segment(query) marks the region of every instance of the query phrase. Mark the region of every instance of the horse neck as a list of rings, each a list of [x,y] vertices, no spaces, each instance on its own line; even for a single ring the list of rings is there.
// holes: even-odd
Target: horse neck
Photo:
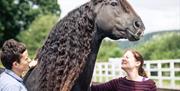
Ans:
[[[103,32],[100,32],[96,29],[98,28],[94,29],[97,31],[93,34],[91,45],[91,50],[87,58],[86,57],[86,62],[84,66],[83,72],[81,73],[80,74],[73,87],[71,91],[78,91],[76,90],[81,89],[81,91],[89,91],[88,88],[89,88],[89,84],[90,84],[93,73],[94,68],[96,60],[97,55],[99,50],[99,48],[104,37],[104,36]],[[80,87],[82,88],[79,88]]]
[[[75,80],[79,77],[79,73],[82,72],[85,65],[89,56],[93,53],[97,54],[99,47],[97,48],[96,49],[97,45],[100,45],[98,41],[99,41],[99,38],[95,29],[94,24],[93,12],[89,3],[87,3],[82,6],[77,9],[76,9],[70,13],[59,22],[50,33],[43,47],[38,55],[39,55],[40,61],[40,66],[38,66],[40,70],[39,78],[46,81],[47,82],[39,82],[40,84],[39,88],[48,87],[43,89],[47,89],[50,90],[54,89],[52,87],[55,87],[61,89],[65,91],[69,91],[72,87],[71,87]],[[53,64],[70,64],[68,65],[58,65],[57,69]],[[66,68],[69,70],[62,70],[59,68]],[[48,86],[52,84],[56,85],[51,87],[50,87]],[[59,80],[59,82],[55,82],[54,80]],[[67,74],[60,74],[58,73],[63,73],[62,72]],[[57,70],[55,71],[48,71],[50,70]],[[65,80],[61,78],[66,77]],[[94,57],[90,57],[92,58],[96,58],[96,56]],[[58,58],[58,61],[55,59]],[[75,72],[77,73],[72,73]]]

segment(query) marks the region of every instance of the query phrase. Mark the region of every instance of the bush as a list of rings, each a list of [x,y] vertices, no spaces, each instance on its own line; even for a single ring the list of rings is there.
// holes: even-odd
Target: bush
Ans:
[[[149,41],[144,44],[143,44],[136,48],[138,50],[143,54],[145,59],[148,60],[166,59],[179,59],[180,57],[180,34],[179,32],[176,32],[172,33],[166,33],[162,35],[159,35],[155,36]]]
[[[55,23],[57,22],[58,18],[56,15],[48,14],[49,15],[39,16],[37,17],[26,31],[22,31],[17,37],[17,39],[18,39],[22,42],[26,44],[30,57],[32,58],[34,57],[37,50],[39,48],[42,46],[45,39],[48,35],[49,32]]]
[[[117,43],[118,42],[113,41],[103,40],[101,45],[99,51],[97,58],[97,61],[108,61],[109,58],[121,57],[122,53],[122,52],[119,47]]]

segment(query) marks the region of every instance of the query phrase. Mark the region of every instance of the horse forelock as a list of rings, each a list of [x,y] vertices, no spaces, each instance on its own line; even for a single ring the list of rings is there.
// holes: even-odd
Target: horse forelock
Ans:
[[[90,47],[92,39],[93,33],[95,32],[93,22],[92,5],[91,7],[89,3],[87,3],[76,9],[70,13],[55,26],[54,27],[47,38],[45,43],[41,49],[38,55],[39,62],[40,62],[37,68],[40,69],[39,80],[39,86],[40,91],[68,91],[70,90],[72,85],[77,78],[78,78],[79,74],[82,70],[86,59],[91,50]]]

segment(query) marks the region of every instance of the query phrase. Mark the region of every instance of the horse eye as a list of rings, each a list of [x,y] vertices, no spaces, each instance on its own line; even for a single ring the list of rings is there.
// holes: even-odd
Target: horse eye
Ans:
[[[117,6],[119,4],[116,2],[111,2],[112,7],[113,6]]]

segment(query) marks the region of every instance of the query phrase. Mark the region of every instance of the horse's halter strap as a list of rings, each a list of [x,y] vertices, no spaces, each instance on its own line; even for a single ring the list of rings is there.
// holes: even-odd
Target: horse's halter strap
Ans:
[[[142,33],[141,32],[140,30],[133,31],[129,29],[127,29],[128,32],[136,38],[139,38],[140,35],[138,35]]]

